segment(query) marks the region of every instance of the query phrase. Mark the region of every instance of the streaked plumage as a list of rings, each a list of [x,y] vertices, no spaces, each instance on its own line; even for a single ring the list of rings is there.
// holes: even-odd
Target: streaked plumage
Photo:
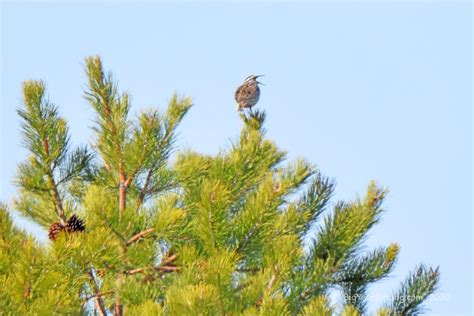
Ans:
[[[235,93],[235,99],[238,104],[237,111],[241,111],[245,108],[252,108],[258,102],[260,94],[260,90],[258,85],[262,83],[257,81],[257,78],[262,76],[260,75],[252,75],[247,77],[242,85],[238,87]]]

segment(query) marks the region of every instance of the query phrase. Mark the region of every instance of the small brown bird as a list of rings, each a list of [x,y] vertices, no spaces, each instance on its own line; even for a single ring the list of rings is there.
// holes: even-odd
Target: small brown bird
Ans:
[[[263,84],[256,79],[263,75],[251,75],[245,79],[243,84],[236,89],[235,95],[235,99],[238,104],[237,111],[241,111],[245,108],[252,108],[258,102],[260,94],[259,84]]]

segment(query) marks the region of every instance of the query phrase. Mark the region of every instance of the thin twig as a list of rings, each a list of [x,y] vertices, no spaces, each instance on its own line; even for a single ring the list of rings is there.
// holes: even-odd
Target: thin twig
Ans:
[[[124,162],[120,161],[119,172],[119,199],[118,218],[119,222],[121,218],[121,215],[125,209],[126,207],[127,186],[124,184],[125,180],[125,173],[123,163]]]
[[[142,204],[143,204],[147,189],[153,173],[155,171],[152,169],[150,169],[147,174],[144,185],[139,194],[139,196],[137,200],[136,207],[137,211],[138,211]]]
[[[123,314],[123,306],[119,293],[116,293],[115,297],[114,310],[113,315],[116,316],[122,316]],[[123,275],[121,274],[117,274],[116,281],[116,288],[119,289],[121,288],[121,284],[123,283]]]
[[[176,260],[177,256],[178,255],[174,254],[170,256],[163,260],[164,261],[160,264],[162,265],[166,265]]]
[[[159,271],[166,272],[172,272],[179,271],[180,269],[179,267],[173,266],[157,266],[159,267],[154,267],[154,269]],[[143,272],[147,269],[143,268],[137,268],[135,269],[126,271],[125,274],[127,275],[131,275],[141,273],[145,273]]]
[[[115,301],[114,310],[114,316],[122,316],[123,314],[123,307],[121,303],[120,298],[121,297],[117,296]]]
[[[270,290],[274,283],[276,279],[276,278],[275,274],[272,274],[271,278],[267,286],[267,290]]]
[[[138,268],[130,270],[129,270],[125,272],[125,274],[129,275],[138,274],[136,273],[141,273],[146,269],[144,268]]]
[[[62,226],[66,224],[65,212],[63,206],[62,201],[60,197],[59,192],[57,188],[57,186],[54,180],[52,175],[50,175],[50,180],[53,190],[53,196],[54,198],[59,211],[59,215],[61,222]]]
[[[143,237],[150,233],[154,232],[155,229],[153,228],[149,228],[131,237],[126,243],[127,246],[138,240]]]
[[[173,266],[159,266],[154,269],[165,272],[170,272],[179,271],[180,269],[179,267]]]
[[[108,291],[108,292],[99,293],[91,295],[89,295],[84,298],[84,300],[83,304],[84,304],[89,300],[93,298],[100,297],[107,295],[113,294],[116,292],[112,291]]]
[[[268,284],[266,288],[268,292],[269,291],[270,291],[273,285],[276,280],[276,275],[274,274],[273,273]],[[263,301],[264,296],[262,293],[262,296],[257,300],[256,305],[258,307],[260,307]]]
[[[60,218],[61,223],[63,226],[67,224],[66,223],[65,213],[62,201],[59,192],[58,188],[53,175],[53,171],[49,167],[47,171],[46,169],[46,174],[49,180],[50,186],[51,184],[52,193],[56,206],[58,210],[58,213],[57,213]],[[43,146],[46,154],[49,158],[50,153],[49,152],[49,144],[47,139],[45,135],[43,138]]]
[[[106,310],[105,305],[101,296],[96,296],[95,297],[95,304],[97,309],[98,309],[100,316],[106,316]],[[97,280],[95,278],[93,268],[91,268],[89,274],[92,280],[93,285],[93,289],[95,294],[96,295],[99,293],[99,288]]]
[[[179,267],[168,265],[177,259],[177,255],[173,255],[164,259],[161,265],[152,268],[158,271],[165,272],[170,272],[179,271],[180,269]],[[124,273],[127,275],[131,275],[139,273],[142,273],[147,269],[143,268],[137,268],[135,269],[129,270]]]

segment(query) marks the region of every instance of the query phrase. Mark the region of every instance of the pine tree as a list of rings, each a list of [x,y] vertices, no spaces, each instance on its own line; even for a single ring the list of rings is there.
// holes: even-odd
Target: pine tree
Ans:
[[[86,58],[87,89],[84,96],[95,111],[94,125],[95,139],[91,147],[71,148],[67,123],[46,96],[45,85],[40,81],[28,81],[23,84],[24,106],[18,111],[23,123],[24,144],[30,153],[29,159],[19,165],[17,178],[18,194],[11,207],[49,231],[50,242],[41,243],[14,227],[5,206],[0,206],[0,310],[7,315],[34,314],[167,315],[359,315],[367,313],[367,288],[391,274],[397,259],[400,247],[395,243],[366,252],[362,246],[368,232],[380,220],[387,191],[371,182],[363,198],[331,203],[335,184],[313,165],[302,159],[286,163],[286,154],[264,136],[265,113],[257,111],[242,116],[243,126],[240,135],[230,147],[215,155],[205,155],[190,151],[175,151],[174,144],[177,127],[192,106],[191,99],[173,94],[166,111],[146,110],[135,120],[129,118],[130,99],[127,93],[120,93],[112,75],[105,73],[99,57]],[[436,288],[439,278],[438,270],[420,264],[387,303],[378,310],[378,315],[415,315],[422,312],[423,302]],[[329,298],[332,293],[340,293],[341,301],[334,301]]]

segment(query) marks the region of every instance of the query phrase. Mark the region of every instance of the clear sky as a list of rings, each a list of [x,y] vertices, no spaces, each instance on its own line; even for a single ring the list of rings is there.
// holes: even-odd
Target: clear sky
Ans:
[[[288,151],[290,158],[304,157],[318,165],[323,173],[337,180],[336,199],[351,198],[364,192],[369,180],[374,179],[391,189],[382,223],[372,231],[368,246],[373,247],[396,241],[401,245],[400,259],[392,277],[371,289],[376,307],[419,262],[441,266],[440,296],[427,303],[432,315],[472,315],[472,285],[472,4],[467,1],[371,2],[265,2],[255,3],[235,1],[227,4],[217,2],[139,3],[86,2],[71,4],[1,2],[1,111],[0,200],[8,202],[16,192],[12,183],[17,163],[25,158],[16,109],[21,104],[21,81],[28,79],[44,79],[51,99],[70,123],[74,144],[91,143],[92,112],[82,97],[85,81],[83,62],[86,56],[100,54],[107,68],[113,71],[122,89],[126,89],[133,95],[134,113],[145,107],[164,107],[173,91],[192,96],[195,105],[181,127],[178,145],[208,153],[227,147],[238,134],[241,124],[233,97],[234,90],[248,74],[266,74],[258,108],[266,109],[268,137]],[[31,225],[17,222],[31,230]]]

